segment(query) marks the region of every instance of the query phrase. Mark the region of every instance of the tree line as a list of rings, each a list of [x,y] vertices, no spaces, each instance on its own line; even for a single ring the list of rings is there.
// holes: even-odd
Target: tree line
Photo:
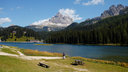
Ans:
[[[64,30],[56,32],[51,33],[45,40],[45,42],[50,43],[65,43],[76,44],[80,43],[85,44],[99,44],[103,43],[101,44],[113,43],[118,44],[116,43],[121,44],[128,44],[128,14],[124,14],[126,15],[122,15],[111,17],[104,19],[101,20],[94,24],[85,25],[83,24],[83,27],[81,24],[76,26],[75,27],[70,29],[68,27],[68,30]],[[85,22],[81,22],[83,23]]]
[[[36,32],[30,29],[18,26],[12,26],[5,28],[1,28],[0,31],[0,36],[2,41],[5,41],[9,38],[13,38],[13,33],[15,33],[16,38],[21,38],[23,36],[30,37],[34,37],[36,39],[41,40],[41,37],[38,32]]]

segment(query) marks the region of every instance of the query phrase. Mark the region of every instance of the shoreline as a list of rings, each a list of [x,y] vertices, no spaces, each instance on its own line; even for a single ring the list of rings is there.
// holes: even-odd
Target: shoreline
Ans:
[[[70,45],[87,45],[100,46],[128,46],[128,44],[111,44],[113,43],[105,44],[87,44],[79,43],[77,44],[68,44]],[[47,43],[50,44],[66,44],[68,43]]]
[[[30,60],[33,60],[33,59],[62,59],[61,57],[62,57],[62,55],[60,55],[60,57],[59,56],[55,56],[58,55],[58,53],[50,53],[51,52],[37,51],[37,50],[32,50],[32,49],[21,49],[17,47],[16,48],[14,48],[15,46],[7,46],[7,45],[3,45],[2,48],[6,48],[6,47],[12,50],[11,48],[13,48],[13,49],[17,49],[17,51],[15,51],[19,53],[19,56],[15,54],[7,53],[7,52],[0,52],[1,53],[1,55],[7,55],[7,56],[16,56],[16,57],[19,57],[20,56],[21,58],[24,58],[29,60],[30,59]],[[73,56],[73,57],[69,57],[68,55],[67,58],[71,58],[76,60],[89,61],[90,62],[102,63],[102,64],[111,64],[112,65],[122,66],[122,67],[125,67],[128,68],[128,63],[127,62],[120,62],[120,61],[118,61],[116,62],[116,61],[110,61],[111,60],[93,59],[93,58],[86,58],[87,57]],[[36,56],[36,55],[31,55],[31,52],[33,54],[34,53],[35,54],[41,53],[41,54],[38,55]],[[51,56],[49,57],[49,55],[51,55],[52,54],[53,56]],[[41,52],[44,52],[43,54]],[[54,56],[53,54],[55,54]],[[44,57],[43,55],[45,55]],[[29,58],[26,57],[29,57]],[[20,50],[19,50],[20,49]],[[41,54],[42,54],[42,55]],[[49,54],[49,55],[48,55]]]
[[[87,45],[100,46],[128,46],[128,44],[118,44],[120,43],[116,44],[111,43],[105,44],[89,44],[77,43],[79,44],[68,44],[70,45]],[[48,43],[38,42],[34,42],[22,41],[0,41],[3,42],[7,42],[20,43],[38,43],[49,44],[53,45],[54,44],[67,44],[69,43]]]

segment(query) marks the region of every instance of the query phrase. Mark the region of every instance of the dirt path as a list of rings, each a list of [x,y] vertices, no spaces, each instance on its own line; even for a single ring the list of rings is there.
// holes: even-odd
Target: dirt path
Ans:
[[[0,55],[9,56],[19,57],[18,56],[18,55],[6,53],[4,52],[0,52]]]
[[[8,56],[12,56],[24,59],[29,60],[34,60],[47,59],[62,59],[62,57],[49,57],[37,56],[26,56],[22,53],[20,51],[16,51],[20,54],[19,55],[6,53],[4,52],[0,52],[0,55]]]

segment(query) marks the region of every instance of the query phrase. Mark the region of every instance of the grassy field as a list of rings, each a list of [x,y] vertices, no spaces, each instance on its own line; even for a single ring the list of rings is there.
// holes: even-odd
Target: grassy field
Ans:
[[[2,45],[2,48],[0,48],[0,51],[12,54],[20,55],[16,52],[18,51],[21,50],[16,47],[14,47]]]
[[[7,39],[7,41],[15,41],[16,38],[16,41],[23,42],[21,41],[26,41],[27,39],[30,40],[35,40],[34,37],[28,37],[22,36],[24,37],[18,38],[15,37]]]
[[[8,41],[12,42],[13,41],[19,41],[20,42],[28,40],[35,40],[35,38],[33,37],[29,37],[23,36],[19,38],[16,38],[15,33],[13,33],[13,38],[12,36],[12,32],[10,36],[6,41],[10,42]]]
[[[49,60],[26,60],[14,57],[4,56],[0,56],[0,72],[128,72],[128,64],[120,62],[108,61],[92,59],[90,59],[79,57],[67,57],[64,61],[63,59]],[[62,54],[56,53],[43,52],[35,50],[25,49],[20,49],[16,47],[14,47],[2,45],[2,48],[0,48],[0,52],[1,51],[13,54],[18,54],[15,52],[20,51],[26,55],[47,56],[62,56]],[[81,60],[85,63],[84,65],[74,66],[70,64],[76,60]],[[40,62],[44,63],[50,66],[50,68],[44,68],[37,65]]]
[[[29,60],[31,61],[19,59],[14,57],[0,56],[0,72],[85,72],[87,71],[80,71],[84,69],[84,70],[88,70],[87,72],[128,72],[128,68],[123,67],[114,65],[106,64],[96,63],[92,62],[84,61],[85,65],[81,66],[75,66],[71,65],[71,61],[72,62],[75,60],[71,58],[68,58],[64,60]],[[46,69],[48,68],[44,68],[37,65],[40,62],[42,62],[50,66],[50,68]]]

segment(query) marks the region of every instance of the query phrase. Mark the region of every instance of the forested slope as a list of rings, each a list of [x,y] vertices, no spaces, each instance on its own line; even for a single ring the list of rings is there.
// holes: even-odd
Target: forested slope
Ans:
[[[84,26],[81,25],[81,23],[73,28],[65,30],[52,33],[45,41],[48,43],[71,43],[75,44],[79,43],[88,44],[102,44],[100,43],[105,44],[109,43],[124,44],[128,44],[128,14],[123,14],[125,15],[122,15],[111,17],[101,20],[98,22],[97,23]],[[84,23],[83,21],[82,23]]]

